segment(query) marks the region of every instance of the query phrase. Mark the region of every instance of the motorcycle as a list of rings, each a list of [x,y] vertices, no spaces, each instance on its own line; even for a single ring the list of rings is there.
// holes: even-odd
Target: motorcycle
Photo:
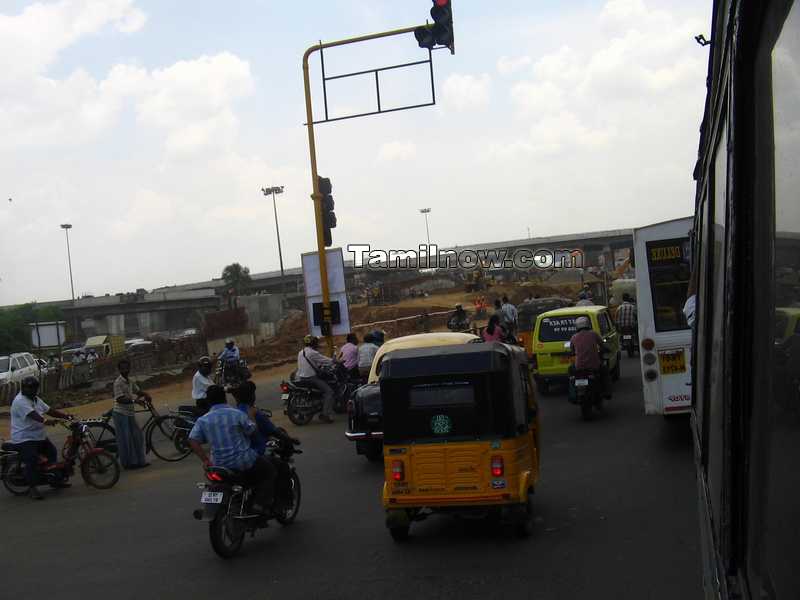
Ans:
[[[323,397],[322,392],[312,386],[305,380],[296,378],[296,372],[292,372],[288,381],[282,381],[280,386],[282,394],[281,398],[285,407],[284,412],[293,424],[300,426],[306,425],[311,422],[314,416],[323,410]],[[337,363],[333,369],[323,371],[320,375],[332,389],[334,393],[333,409],[336,414],[343,414],[346,410],[347,403],[353,393],[361,384],[361,380],[352,378],[341,363]]]
[[[590,370],[574,370],[570,376],[570,388],[575,391],[570,396],[570,401],[576,404],[580,407],[582,419],[587,421],[593,418],[595,410],[599,411],[603,411],[603,404],[604,382],[600,371]],[[608,353],[604,352],[601,354],[605,370],[608,371]]]
[[[269,440],[268,449],[273,458],[284,463],[288,471],[288,480],[276,481],[276,500],[268,514],[257,513],[252,508],[254,489],[246,480],[242,473],[219,467],[210,466],[205,471],[206,481],[196,483],[201,492],[201,507],[193,512],[194,519],[209,522],[209,535],[212,548],[222,558],[232,558],[240,551],[246,534],[250,533],[252,537],[258,529],[266,528],[270,520],[276,520],[284,527],[293,523],[299,511],[301,499],[301,484],[294,465],[293,455],[303,453],[288,441]]]
[[[215,374],[214,380],[216,384],[231,387],[235,387],[251,378],[251,373],[248,367],[245,359],[233,360],[226,361],[218,360],[217,368]]]
[[[622,330],[622,346],[627,352],[628,357],[633,358],[638,348],[638,338],[636,330],[632,328],[626,328]]]
[[[113,454],[104,449],[94,447],[91,434],[86,422],[82,421],[71,421],[67,424],[60,422],[70,433],[64,445],[62,461],[49,465],[45,457],[41,457],[37,470],[38,479],[37,484],[48,484],[56,489],[69,481],[75,470],[75,464],[79,463],[81,476],[86,484],[97,489],[109,489],[116,484],[120,476],[120,466]],[[0,478],[8,491],[14,495],[20,496],[29,494],[30,486],[26,478],[24,465],[16,444],[5,442],[0,447]]]
[[[450,331],[459,332],[468,330],[471,326],[471,321],[469,317],[466,313],[461,314],[455,313],[447,320],[447,326]]]

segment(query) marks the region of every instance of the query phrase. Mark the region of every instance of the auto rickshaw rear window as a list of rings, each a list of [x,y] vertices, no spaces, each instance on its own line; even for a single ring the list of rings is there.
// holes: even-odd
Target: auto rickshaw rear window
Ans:
[[[575,322],[577,316],[566,316],[562,317],[549,317],[543,318],[539,326],[538,342],[557,342],[570,340],[576,331]]]
[[[456,380],[443,378],[386,382],[382,387],[384,410],[384,441],[389,444],[395,443],[475,440],[487,436],[492,437],[514,435],[514,413],[508,376],[502,372],[461,377]]]

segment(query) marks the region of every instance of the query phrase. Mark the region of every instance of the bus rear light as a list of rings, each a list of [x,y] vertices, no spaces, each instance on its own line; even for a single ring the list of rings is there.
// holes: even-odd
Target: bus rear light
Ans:
[[[641,346],[644,350],[649,351],[653,350],[655,346],[655,343],[653,339],[649,338],[646,338],[641,341]]]
[[[394,481],[400,481],[404,480],[404,465],[403,461],[399,460],[394,460],[392,463],[392,477]]]
[[[646,380],[651,382],[656,380],[658,377],[658,372],[655,370],[651,369],[646,371],[644,375]]]
[[[491,473],[493,477],[501,477],[504,473],[504,461],[502,456],[492,456],[491,461]]]
[[[652,353],[645,353],[642,359],[645,364],[649,366],[651,366],[655,364],[657,359],[656,360],[656,355]]]

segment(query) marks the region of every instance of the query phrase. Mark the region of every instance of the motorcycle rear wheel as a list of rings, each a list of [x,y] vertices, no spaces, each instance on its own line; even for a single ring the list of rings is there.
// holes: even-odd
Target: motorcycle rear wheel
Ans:
[[[290,398],[287,404],[287,416],[292,423],[298,426],[303,426],[308,424],[312,421],[314,414],[313,412],[302,412],[297,409],[295,405],[294,398]]]
[[[7,490],[13,495],[18,496],[22,496],[27,494],[30,488],[25,478],[24,469],[21,462],[15,461],[9,464],[4,470],[3,477],[3,483]]]
[[[581,409],[581,416],[584,421],[588,421],[592,419],[593,413],[593,409],[592,404],[591,395],[587,394],[582,398],[580,403]]]
[[[243,544],[245,533],[245,529],[228,517],[228,510],[219,510],[209,524],[209,532],[212,549],[221,557],[227,559],[234,557],[240,550]]]

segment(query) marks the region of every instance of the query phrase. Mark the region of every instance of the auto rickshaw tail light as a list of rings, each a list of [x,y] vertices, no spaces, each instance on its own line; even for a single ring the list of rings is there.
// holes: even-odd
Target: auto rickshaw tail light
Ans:
[[[282,392],[284,393],[288,393],[289,391],[289,387],[287,383],[286,382],[282,382],[280,386]]]
[[[493,456],[491,459],[491,472],[492,476],[497,477],[501,477],[504,473],[504,461],[502,456]]]
[[[655,343],[653,339],[649,338],[645,338],[645,339],[641,341],[641,346],[644,350],[649,351],[653,350],[654,346],[655,348]]]
[[[404,465],[403,461],[399,460],[394,460],[392,463],[392,478],[396,481],[400,481],[404,480]]]

